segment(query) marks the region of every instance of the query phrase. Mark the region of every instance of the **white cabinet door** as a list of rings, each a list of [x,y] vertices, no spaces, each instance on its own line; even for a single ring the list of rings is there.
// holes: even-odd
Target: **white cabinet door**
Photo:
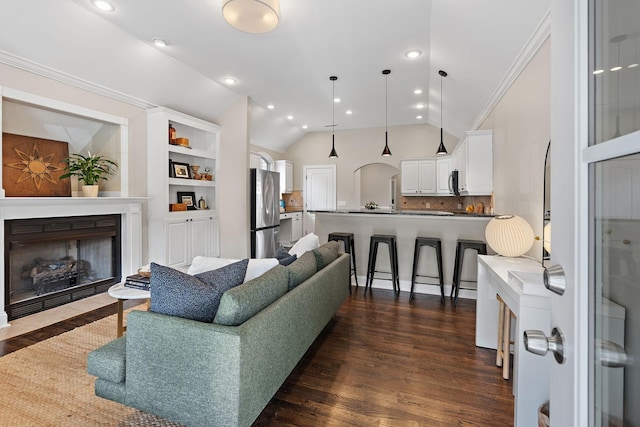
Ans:
[[[182,220],[174,220],[166,221],[166,266],[175,267],[189,264],[189,245],[190,247],[188,228],[189,222],[183,218]]]
[[[436,160],[420,160],[419,163],[419,194],[434,194],[437,192],[436,179]]]
[[[453,154],[454,162],[454,168],[458,170],[459,180],[459,190],[465,195],[490,195],[493,190],[492,134],[492,130],[482,130],[480,131],[467,131],[465,137],[456,148]]]
[[[279,160],[275,162],[276,164],[276,170],[280,175],[280,193],[289,193],[293,191],[293,172],[294,166],[293,162],[286,160]]]
[[[209,219],[210,218],[195,218],[189,220],[190,247],[190,251],[188,260],[188,264],[190,264],[192,259],[196,256],[208,256],[209,242],[211,237]]]
[[[208,243],[207,256],[212,257],[220,257],[219,242],[219,220],[216,218],[210,217],[208,223],[208,231],[207,229],[208,236],[207,241]]]
[[[436,159],[437,173],[437,194],[450,194],[449,181],[449,177],[451,169],[451,157],[445,157]]]
[[[418,194],[419,190],[419,162],[416,160],[409,161],[401,161],[401,193],[404,195]]]
[[[302,213],[298,212],[293,215],[291,227],[291,241],[295,241],[299,240],[302,236],[303,230],[302,223],[303,225],[302,217]]]
[[[306,208],[308,210],[332,210],[336,209],[336,165],[329,165],[325,166],[320,165],[316,166],[304,166],[305,176],[305,191],[304,195]]]

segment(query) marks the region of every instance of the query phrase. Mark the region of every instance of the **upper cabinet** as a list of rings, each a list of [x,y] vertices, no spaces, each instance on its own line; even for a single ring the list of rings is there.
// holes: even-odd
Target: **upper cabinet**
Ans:
[[[401,191],[403,195],[410,196],[434,194],[437,192],[436,175],[436,159],[427,159],[423,160],[406,160],[401,162],[401,168],[402,178]]]
[[[451,166],[452,160],[450,155],[445,157],[441,157],[436,159],[437,189],[437,193],[440,195],[449,195],[452,191],[449,185],[449,179],[451,170]]]
[[[469,131],[465,132],[465,136],[456,147],[452,155],[452,168],[458,170],[460,195],[489,195],[493,192],[492,130],[481,130],[479,131]]]
[[[276,160],[276,170],[280,175],[280,193],[289,193],[293,191],[293,173],[294,165],[292,161],[286,160]]]

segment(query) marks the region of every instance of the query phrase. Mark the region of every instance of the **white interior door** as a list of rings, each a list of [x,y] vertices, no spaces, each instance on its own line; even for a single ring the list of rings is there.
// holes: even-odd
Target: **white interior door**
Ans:
[[[640,75],[639,66],[640,2],[620,2],[604,0],[552,0],[552,120],[551,221],[554,225],[551,241],[551,264],[562,266],[566,287],[562,295],[554,294],[551,301],[551,325],[562,331],[564,362],[552,364],[550,375],[550,421],[552,426],[640,426],[640,340],[637,333],[640,320],[640,286],[638,265],[640,261],[640,216],[634,209],[640,202],[637,188],[640,184]],[[620,160],[624,162],[625,170],[619,171]]]
[[[304,166],[305,180],[305,186],[304,199],[306,210],[336,210],[336,165],[325,165],[323,166]]]

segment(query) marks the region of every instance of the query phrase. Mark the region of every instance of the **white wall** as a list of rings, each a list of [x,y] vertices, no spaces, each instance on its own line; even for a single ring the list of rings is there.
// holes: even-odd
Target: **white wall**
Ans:
[[[218,120],[221,127],[221,144],[219,152],[222,161],[217,162],[216,171],[216,176],[218,196],[218,211],[221,219],[220,234],[220,251],[221,257],[230,258],[244,258],[250,255],[249,215],[249,139],[249,101],[248,97],[243,97],[232,105]]]
[[[545,156],[551,133],[550,127],[551,87],[550,40],[547,40],[479,128],[493,130],[493,155],[494,173],[493,177],[494,197],[494,212],[501,214],[516,214],[527,220],[533,228],[536,236],[542,236],[543,213],[544,167]],[[542,245],[540,241],[536,241],[528,254],[541,260]],[[560,166],[552,164],[552,168]]]

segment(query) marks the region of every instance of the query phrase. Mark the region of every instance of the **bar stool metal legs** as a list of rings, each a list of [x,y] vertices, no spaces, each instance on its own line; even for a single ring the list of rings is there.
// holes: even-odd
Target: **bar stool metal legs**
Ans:
[[[478,240],[470,240],[458,239],[456,247],[455,263],[453,277],[453,281],[451,295],[453,306],[455,307],[457,303],[460,286],[461,278],[461,274],[463,263],[464,253],[466,249],[471,249],[475,250],[480,254],[487,255],[486,243]]]
[[[333,232],[328,235],[328,241],[342,241],[344,244],[345,252],[350,254],[351,258],[352,267],[351,271],[355,278],[356,288],[359,286],[357,276],[356,256],[355,247],[355,241],[353,233],[338,232]],[[351,286],[349,283],[349,291],[351,295]]]
[[[365,291],[365,293],[368,287],[370,290],[374,277],[375,269],[375,265],[377,258],[378,247],[379,243],[386,243],[388,247],[389,251],[391,274],[391,280],[393,284],[393,289],[395,296],[399,295],[400,289],[397,252],[396,236],[390,235],[383,235],[373,234],[370,239],[370,243]]]
[[[441,293],[441,304],[445,306],[444,284],[441,242],[440,238],[417,237],[415,241],[415,245],[413,261],[413,268],[411,285],[410,296],[409,300],[412,301],[414,294],[414,286],[416,282],[416,277],[427,277],[436,278],[436,276],[419,275],[417,272],[419,261],[420,251],[423,246],[434,247],[436,254],[436,259],[438,270],[438,276]]]

